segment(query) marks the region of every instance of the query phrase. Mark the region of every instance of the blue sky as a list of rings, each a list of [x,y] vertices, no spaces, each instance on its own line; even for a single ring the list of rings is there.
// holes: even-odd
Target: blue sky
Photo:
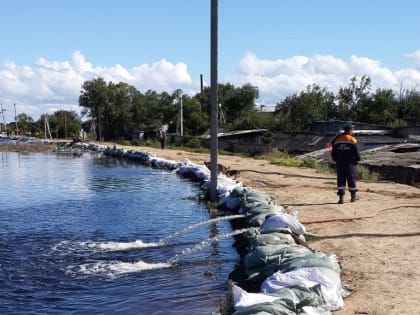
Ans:
[[[18,113],[25,112],[37,120],[42,113],[52,113],[58,109],[80,110],[78,99],[83,81],[103,77],[106,81],[123,82],[133,85],[142,93],[150,89],[160,92],[165,91],[170,93],[179,88],[192,96],[200,90],[200,73],[208,86],[210,79],[210,0],[0,0],[0,103],[5,109],[6,121],[14,121],[13,106],[15,102]],[[352,76],[368,75],[372,80],[372,88],[390,88],[396,91],[402,86],[407,89],[420,89],[420,1],[412,0],[367,1],[307,0],[219,0],[219,27],[218,75],[220,83],[231,83],[238,87],[248,83],[258,87],[260,93],[259,104],[274,105],[288,96],[301,91],[311,84],[317,84],[335,93],[340,86],[348,85]]]

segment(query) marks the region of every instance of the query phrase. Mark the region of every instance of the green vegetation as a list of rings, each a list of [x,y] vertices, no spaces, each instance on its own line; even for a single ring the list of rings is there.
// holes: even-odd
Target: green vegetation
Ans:
[[[5,125],[0,123],[1,130],[6,130],[10,134],[16,134],[19,128],[19,135],[47,136],[47,121],[52,138],[71,138],[78,136],[81,128],[94,140],[113,141],[133,141],[140,132],[157,129],[160,125],[167,124],[169,133],[180,133],[180,111],[182,98],[183,118],[183,133],[185,137],[197,137],[210,128],[210,87],[204,87],[202,91],[192,96],[185,94],[178,89],[171,93],[167,92],[158,93],[150,90],[143,93],[127,83],[105,82],[101,77],[84,82],[79,99],[79,104],[82,108],[82,118],[73,111],[60,110],[51,115],[44,114],[37,122],[23,112],[17,116],[18,128],[15,121]],[[303,91],[288,96],[276,104],[274,113],[267,114],[263,111],[264,105],[255,103],[260,93],[256,87],[246,84],[241,87],[236,87],[229,83],[218,85],[219,127],[226,131],[250,129],[268,129],[264,141],[270,144],[273,134],[280,132],[297,131],[306,131],[311,121],[330,120],[351,120],[363,123],[371,123],[391,128],[415,125],[420,119],[420,93],[414,89],[408,90],[401,87],[400,91],[378,89],[372,94],[370,77],[364,76],[359,78],[354,76],[348,86],[340,87],[337,95],[316,84],[309,86]],[[198,147],[198,141],[191,139],[190,146]]]
[[[269,161],[272,164],[283,166],[298,167],[305,167],[315,169],[326,172],[331,172],[332,168],[325,163],[320,163],[317,159],[312,157],[305,159],[298,158],[290,155],[288,153],[284,153],[276,151],[273,151],[260,155],[255,158]]]
[[[362,165],[359,165],[357,169],[357,178],[358,180],[371,181],[379,181],[381,178],[380,174],[376,172],[374,172],[370,170],[366,167]]]

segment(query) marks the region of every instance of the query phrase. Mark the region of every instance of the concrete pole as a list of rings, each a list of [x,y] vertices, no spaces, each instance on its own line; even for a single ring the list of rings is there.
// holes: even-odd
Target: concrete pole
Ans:
[[[217,179],[218,173],[217,169],[218,159],[218,88],[218,72],[217,74],[218,66],[218,0],[211,0],[211,118],[211,125],[210,130],[211,144],[210,142],[211,150],[211,174],[210,197],[210,201],[214,202],[218,200],[217,189]]]
[[[183,92],[184,91],[180,90],[180,135],[182,138],[184,134],[183,129],[184,129],[183,126]]]
[[[16,129],[16,135],[19,135],[18,120],[17,114],[16,111],[16,105],[14,102],[15,121]]]

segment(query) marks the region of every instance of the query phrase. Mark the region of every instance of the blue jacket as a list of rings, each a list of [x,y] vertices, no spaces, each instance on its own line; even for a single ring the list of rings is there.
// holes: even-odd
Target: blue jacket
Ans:
[[[341,140],[339,136],[334,143],[332,150],[332,158],[336,163],[337,167],[343,167],[347,166],[351,164],[357,164],[360,160],[360,154],[356,143],[345,137],[344,136]]]

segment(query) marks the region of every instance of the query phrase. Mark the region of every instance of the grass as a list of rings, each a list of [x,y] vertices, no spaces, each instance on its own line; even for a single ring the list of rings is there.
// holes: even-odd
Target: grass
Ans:
[[[55,146],[51,144],[37,144],[21,143],[18,143],[14,144],[4,144],[0,145],[0,151],[5,152],[19,152],[23,153],[42,152],[46,152],[54,150]]]
[[[362,165],[359,165],[357,169],[357,179],[360,180],[369,181],[373,181],[373,182],[381,180],[381,177],[379,173],[370,171],[368,168]]]
[[[311,157],[306,159],[303,159],[292,156],[287,153],[284,153],[273,151],[257,156],[256,158],[269,161],[272,164],[281,166],[296,167],[305,167],[317,170],[321,172],[328,173],[332,174],[335,173],[334,165],[330,165],[326,163],[319,162],[316,158]],[[368,167],[362,165],[358,165],[357,170],[357,180],[371,181],[373,182],[378,181],[382,179],[379,173],[371,171]]]
[[[259,155],[256,158],[269,161],[272,164],[281,166],[296,167],[305,167],[310,168],[329,173],[333,170],[325,163],[320,163],[317,159],[312,157],[305,159],[298,158],[288,154],[289,153],[284,153],[273,151]]]

